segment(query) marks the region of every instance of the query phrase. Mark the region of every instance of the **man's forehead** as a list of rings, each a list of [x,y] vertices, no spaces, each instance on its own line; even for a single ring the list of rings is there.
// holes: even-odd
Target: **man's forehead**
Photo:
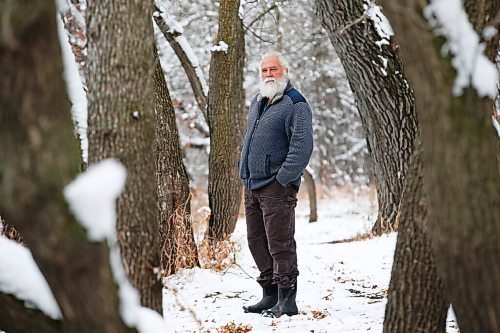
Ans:
[[[278,56],[273,55],[265,57],[262,61],[261,66],[262,67],[282,66],[281,65],[281,64]]]

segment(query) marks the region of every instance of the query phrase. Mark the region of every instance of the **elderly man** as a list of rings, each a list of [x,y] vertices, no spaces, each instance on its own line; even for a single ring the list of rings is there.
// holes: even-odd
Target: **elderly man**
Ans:
[[[288,79],[289,68],[287,62],[279,52],[267,53],[262,59],[260,66],[261,81],[259,86],[260,92],[251,102],[248,115],[248,126],[243,144],[239,166],[239,174],[245,184],[245,206],[247,226],[247,237],[250,250],[260,272],[257,280],[263,290],[263,299],[256,304],[242,307],[245,312],[260,313],[268,317],[279,317],[284,314],[293,315],[298,313],[296,302],[298,268],[297,267],[296,243],[294,238],[296,197],[301,181],[301,176],[309,161],[313,149],[312,118],[311,110],[306,100],[292,85]]]

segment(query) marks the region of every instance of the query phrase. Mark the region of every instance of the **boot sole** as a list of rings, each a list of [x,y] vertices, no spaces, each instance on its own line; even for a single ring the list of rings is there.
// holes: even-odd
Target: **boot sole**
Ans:
[[[254,313],[261,314],[262,312],[267,310],[271,308],[259,310],[252,310],[247,307],[243,307],[244,313]]]

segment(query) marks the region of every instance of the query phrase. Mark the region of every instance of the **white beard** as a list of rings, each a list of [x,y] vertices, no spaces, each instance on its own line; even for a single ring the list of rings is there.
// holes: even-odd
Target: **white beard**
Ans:
[[[283,93],[286,87],[288,82],[288,78],[284,74],[280,79],[272,78],[267,78],[259,81],[259,87],[260,93],[262,97],[267,97],[270,101],[277,95]]]

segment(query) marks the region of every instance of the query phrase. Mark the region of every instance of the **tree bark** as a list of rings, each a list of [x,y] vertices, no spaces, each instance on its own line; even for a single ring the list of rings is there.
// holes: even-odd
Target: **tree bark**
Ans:
[[[159,234],[155,168],[155,157],[154,74],[152,49],[153,41],[153,34],[151,21],[152,3],[146,1],[116,0],[111,2],[89,1],[86,13],[88,46],[87,78],[88,90],[88,115],[89,165],[106,158],[115,157],[127,167],[127,181],[124,192],[118,199],[117,210],[117,223],[118,241],[125,270],[134,287],[138,289],[143,305],[162,313],[162,286],[154,271],[160,264]]]
[[[406,72],[414,87],[422,130],[425,168],[424,173],[424,189],[429,199],[430,235],[436,250],[437,264],[450,296],[461,332],[500,332],[500,291],[497,284],[500,279],[500,264],[497,257],[500,252],[500,175],[496,158],[498,151],[498,137],[491,123],[492,100],[478,97],[475,91],[469,88],[460,96],[453,96],[452,91],[456,71],[451,66],[450,57],[443,57],[441,51],[444,39],[434,34],[421,13],[427,2],[404,1],[388,2],[385,7],[400,40],[402,57],[406,62]],[[498,11],[498,2],[471,1],[464,2],[464,8],[477,11],[468,17],[478,33],[488,20],[493,20]],[[492,59],[498,44],[498,34],[495,42],[489,42],[484,53]],[[404,13],[398,8],[408,8]]]
[[[0,236],[2,236],[15,241],[19,243],[24,245],[24,240],[21,234],[15,228],[15,227],[9,224],[5,223],[0,216]]]
[[[432,248],[426,228],[427,223],[426,200],[421,191],[422,182],[421,175],[420,148],[414,146],[418,130],[413,93],[405,78],[400,61],[392,45],[378,47],[374,43],[379,39],[371,21],[359,19],[363,16],[362,1],[320,1],[318,5],[325,22],[330,28],[337,51],[346,71],[352,90],[356,97],[364,126],[367,128],[369,149],[372,157],[379,198],[379,216],[373,232],[378,233],[400,227],[397,242],[384,324],[384,332],[443,332],[447,309],[449,303],[442,290],[442,282],[438,279],[434,262]],[[381,57],[387,59],[386,75],[376,77],[380,67],[376,65]],[[387,226],[384,221],[392,221]],[[338,33],[341,28],[344,32]]]
[[[317,0],[317,11],[341,61],[355,98],[367,139],[368,148],[373,164],[373,172],[376,184],[379,207],[377,220],[371,232],[375,234],[397,230],[401,197],[407,177],[408,162],[413,149],[417,125],[413,97],[402,71],[399,59],[392,48],[380,46],[376,44],[380,37],[374,27],[372,21],[366,18],[352,25],[347,24],[363,16],[365,12],[363,8],[365,2],[360,0]],[[386,59],[387,65],[380,59]]]
[[[62,325],[62,321],[53,319],[43,313],[40,310],[27,308],[24,303],[24,302],[11,295],[0,293],[0,329],[10,333],[30,333],[34,332],[49,333],[58,333],[63,332]]]
[[[173,274],[182,268],[192,268],[198,264],[197,249],[194,240],[191,222],[191,202],[188,175],[183,161],[175,114],[162,68],[159,60],[155,52],[155,102],[156,124],[156,172],[158,191],[161,260],[162,268],[165,276]]]
[[[316,222],[318,218],[317,215],[317,202],[316,191],[315,180],[312,174],[306,168],[304,171],[304,178],[307,188],[308,192],[309,200],[310,211],[309,222]]]
[[[154,20],[162,32],[180,61],[191,85],[197,104],[207,120],[207,98],[206,93],[203,89],[203,85],[197,72],[202,70],[198,67],[194,67],[186,51],[179,42],[177,38],[182,35],[181,33],[172,29],[160,15],[155,15]],[[159,11],[158,7],[156,10]]]
[[[34,258],[50,286],[64,317],[62,328],[64,332],[124,332],[128,330],[121,320],[118,309],[118,297],[109,264],[109,252],[105,242],[89,243],[84,229],[75,222],[63,197],[63,188],[77,175],[80,158],[80,149],[74,134],[65,82],[63,76],[61,53],[57,34],[54,1],[38,1],[35,7],[31,1],[12,1],[0,4],[5,31],[10,31],[11,35],[0,40],[0,139],[2,145],[2,157],[0,161],[0,211],[3,217],[18,228],[32,252]],[[23,316],[20,307],[3,298],[1,302],[9,311],[0,311],[0,328],[7,327],[6,321],[10,322],[10,318]]]
[[[210,68],[210,86],[208,102],[208,117],[211,136],[210,142],[208,193],[211,212],[208,231],[208,238],[218,240],[230,235],[233,231],[237,220],[241,197],[242,184],[237,172],[237,166],[243,134],[244,114],[243,68],[245,55],[244,34],[242,22],[238,15],[240,1],[221,0],[220,4],[219,27],[217,42],[224,41],[229,47],[227,52],[212,52],[212,56]]]
[[[417,146],[411,159],[408,174],[408,181],[403,193],[399,230],[391,275],[391,279],[384,319],[384,333],[412,332],[445,333],[446,318],[449,302],[448,298],[444,290],[443,282],[438,276],[434,255],[429,235],[427,211],[428,203],[422,190],[423,182],[423,175],[422,150],[420,145],[417,141]]]

